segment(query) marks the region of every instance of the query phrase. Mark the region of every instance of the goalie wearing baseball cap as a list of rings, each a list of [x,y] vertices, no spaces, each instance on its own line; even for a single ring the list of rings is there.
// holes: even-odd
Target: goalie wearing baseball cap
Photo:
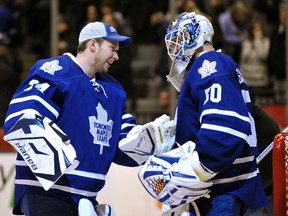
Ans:
[[[131,38],[117,33],[116,29],[106,23],[96,22],[86,25],[81,31],[79,37],[79,43],[76,57],[69,53],[63,55],[37,61],[31,68],[29,74],[15,93],[7,111],[4,128],[5,138],[18,152],[16,163],[15,194],[13,213],[17,215],[36,216],[99,216],[114,216],[112,208],[107,205],[98,205],[96,198],[105,184],[105,177],[110,167],[113,162],[125,166],[138,166],[144,163],[152,154],[159,154],[170,150],[175,141],[175,122],[166,115],[161,116],[144,125],[137,125],[133,116],[126,112],[126,94],[118,81],[108,74],[109,67],[119,59],[118,53],[119,47],[127,47],[131,42]]]
[[[140,180],[148,192],[155,198],[163,203],[163,216],[203,215],[243,215],[247,208],[257,209],[267,205],[267,202],[256,161],[256,156],[258,152],[254,116],[248,89],[245,81],[238,66],[233,59],[220,51],[216,51],[213,46],[213,27],[209,20],[204,16],[193,12],[189,13],[185,12],[175,19],[167,28],[165,39],[168,54],[172,61],[171,69],[167,78],[179,93],[177,108],[175,113],[176,121],[176,144],[173,150],[167,153],[153,156],[147,161],[139,173]]]

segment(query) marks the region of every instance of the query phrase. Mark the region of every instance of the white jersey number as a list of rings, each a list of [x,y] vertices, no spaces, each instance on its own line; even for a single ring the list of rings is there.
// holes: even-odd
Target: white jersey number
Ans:
[[[222,97],[222,86],[218,83],[213,84],[212,86],[205,90],[205,93],[206,99],[204,103],[205,104],[210,100],[212,102],[217,103],[221,101]]]

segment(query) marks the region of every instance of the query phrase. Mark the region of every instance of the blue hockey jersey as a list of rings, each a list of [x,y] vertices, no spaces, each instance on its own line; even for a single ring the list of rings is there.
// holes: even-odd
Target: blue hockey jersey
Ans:
[[[22,157],[18,153],[16,163],[15,198],[14,214],[22,214],[18,204],[21,197],[27,191],[33,192],[46,193],[56,196],[77,204],[79,200],[84,196],[96,204],[97,192],[101,190],[105,183],[105,177],[112,162],[127,166],[135,166],[138,164],[123,153],[118,147],[118,142],[137,124],[131,114],[125,113],[126,103],[126,95],[120,84],[108,74],[96,74],[95,78],[90,79],[77,62],[75,57],[68,53],[61,56],[49,59],[39,60],[31,69],[26,79],[17,90],[13,97],[7,112],[4,128],[5,134],[25,112],[33,112],[47,117],[57,124],[67,135],[76,151],[78,159],[80,163],[76,170],[71,171],[61,177],[51,189],[46,192],[42,187],[28,167]]]
[[[211,180],[214,183],[211,191],[211,195],[224,194],[231,194],[243,201],[250,208],[258,208],[267,204],[258,168],[256,162],[257,151],[254,116],[250,98],[247,86],[238,66],[230,57],[220,52],[210,51],[199,56],[192,65],[184,81],[180,92],[176,115],[175,116],[177,120],[176,136],[176,140],[180,145],[190,140],[196,143],[196,150],[199,154],[200,161],[209,169],[218,174]]]

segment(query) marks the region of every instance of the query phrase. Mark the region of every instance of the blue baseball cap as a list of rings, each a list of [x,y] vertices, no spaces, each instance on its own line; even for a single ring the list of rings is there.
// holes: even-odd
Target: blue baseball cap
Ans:
[[[79,40],[78,38],[79,44],[83,42],[84,41],[95,38],[103,38],[108,40],[115,41],[119,42],[119,46],[122,47],[126,47],[130,45],[131,43],[131,38],[127,36],[119,35],[115,28],[106,23],[102,22],[94,22],[86,25],[81,31],[79,35]]]

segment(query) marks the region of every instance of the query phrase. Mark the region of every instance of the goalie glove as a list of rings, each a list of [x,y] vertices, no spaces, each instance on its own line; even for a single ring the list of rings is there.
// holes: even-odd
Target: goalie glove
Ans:
[[[161,154],[171,150],[175,142],[175,133],[176,123],[174,120],[170,120],[170,117],[166,115],[162,115],[153,121],[143,125],[137,125],[127,134],[126,138],[122,139],[119,143],[119,148],[130,157],[134,160],[140,165],[147,161],[150,156],[156,154]]]
[[[204,167],[199,160],[198,154],[195,150],[195,143],[190,141],[179,147],[178,148],[164,154],[151,156],[139,172],[138,176],[142,184],[150,195],[165,205],[181,205],[195,200],[201,197],[205,197],[209,198],[209,189],[212,185],[212,182],[206,182],[206,180],[213,178],[216,174]]]
[[[76,159],[76,153],[67,136],[59,127],[48,118],[33,114],[25,113],[8,132],[3,138],[14,147],[26,162],[31,171],[32,171],[45,190],[49,190],[56,181],[66,172],[75,169],[79,163]]]

